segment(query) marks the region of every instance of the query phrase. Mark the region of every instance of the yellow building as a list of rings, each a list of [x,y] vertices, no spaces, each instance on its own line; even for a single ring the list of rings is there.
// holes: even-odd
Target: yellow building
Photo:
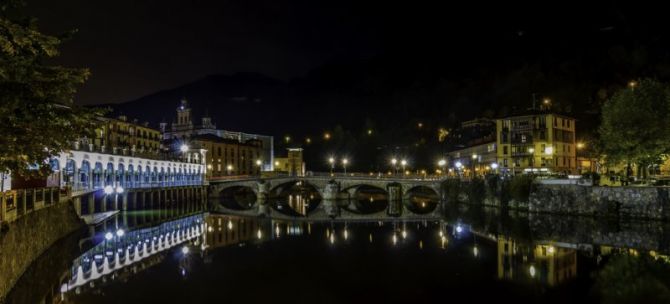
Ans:
[[[287,148],[287,157],[283,158],[275,158],[274,166],[275,172],[285,173],[292,176],[303,176],[305,173],[305,164],[303,160],[303,149],[299,148]]]
[[[152,158],[158,156],[161,150],[161,135],[159,130],[149,127],[147,123],[139,124],[137,120],[129,121],[126,116],[121,115],[117,118],[100,118],[102,121],[99,128],[95,130],[95,136],[93,139],[83,138],[76,143],[75,149],[82,150],[116,154],[150,157]]]
[[[222,138],[211,134],[194,135],[189,141],[189,145],[197,148],[206,149],[208,154],[206,160],[207,164],[206,177],[213,178],[238,175],[259,175],[262,162],[261,156],[262,144],[259,140],[249,140],[245,142],[240,142],[236,140]]]
[[[496,120],[497,163],[502,173],[565,173],[569,174],[577,171],[575,132],[575,119],[559,114],[538,111],[525,115],[508,117]]]

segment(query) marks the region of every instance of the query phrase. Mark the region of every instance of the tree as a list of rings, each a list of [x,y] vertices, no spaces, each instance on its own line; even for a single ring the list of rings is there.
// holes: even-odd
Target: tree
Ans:
[[[73,97],[78,87],[83,84],[89,75],[89,70],[80,68],[69,68],[44,63],[46,59],[58,56],[58,48],[65,37],[55,37],[38,32],[33,19],[21,20],[10,16],[16,7],[15,2],[0,6],[0,116],[2,120],[0,124],[0,173],[10,171],[14,174],[26,176],[44,175],[50,172],[50,166],[46,160],[68,148],[70,143],[83,136],[90,135],[96,127],[96,116],[102,113],[98,110],[88,109],[74,104]]]
[[[613,95],[612,99],[605,104],[602,111],[602,122],[599,130],[601,137],[601,145],[604,153],[609,163],[626,162],[629,174],[631,164],[636,163],[642,167],[659,160],[660,155],[670,150],[670,133],[668,126],[670,103],[670,95],[666,86],[656,81],[649,79],[644,79],[633,83],[627,88],[621,89]]]

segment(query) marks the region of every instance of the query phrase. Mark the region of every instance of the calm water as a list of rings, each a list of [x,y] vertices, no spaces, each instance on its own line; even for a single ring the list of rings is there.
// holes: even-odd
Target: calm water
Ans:
[[[78,303],[196,303],[233,301],[287,303],[331,303],[426,302],[441,298],[446,300],[538,302],[547,303],[588,302],[651,302],[668,303],[670,299],[670,260],[667,255],[670,242],[670,227],[667,223],[631,222],[504,213],[494,209],[451,207],[442,220],[345,222],[341,221],[310,222],[306,219],[287,221],[215,214],[170,214],[151,212],[131,212],[109,220],[106,224],[72,236],[56,244],[26,273],[8,299],[14,303],[55,302]],[[133,256],[135,245],[141,250],[155,236],[153,243],[156,249],[169,234],[175,245],[160,252],[145,255],[135,262],[94,279],[75,282],[79,265],[86,276],[90,276],[92,261],[101,266],[107,254],[110,267],[114,260]],[[123,227],[124,235],[105,242],[103,234]],[[175,231],[185,231],[180,239]]]

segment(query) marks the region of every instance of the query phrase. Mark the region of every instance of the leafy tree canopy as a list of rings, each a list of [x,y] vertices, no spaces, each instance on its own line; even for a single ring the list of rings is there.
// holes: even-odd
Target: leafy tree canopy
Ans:
[[[68,148],[70,142],[74,141],[95,129],[96,115],[102,114],[98,111],[75,105],[72,100],[77,88],[85,82],[89,75],[89,70],[82,68],[69,68],[45,63],[46,59],[58,56],[58,48],[62,42],[62,37],[55,37],[38,32],[34,20],[20,20],[10,17],[8,11],[15,8],[16,0],[0,4],[0,116],[3,120],[0,124],[0,172],[10,170],[16,174],[29,176],[49,173],[50,169],[46,159]]]

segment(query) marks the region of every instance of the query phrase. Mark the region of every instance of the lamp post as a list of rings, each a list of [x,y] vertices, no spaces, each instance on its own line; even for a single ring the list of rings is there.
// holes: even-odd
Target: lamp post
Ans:
[[[329,160],[328,160],[331,166],[330,175],[332,176],[334,171],[335,163],[335,159],[334,157],[330,157]]]
[[[401,159],[401,164],[403,172],[404,175],[406,172],[406,168],[407,162],[404,158],[402,161]]]
[[[346,173],[346,168],[348,163],[348,159],[346,158],[345,157],[342,161],[342,163],[344,171],[345,176],[347,172]]]
[[[258,174],[260,174],[261,170],[262,161],[259,159],[256,160],[256,165],[258,169]]]
[[[472,177],[476,176],[475,175],[475,163],[478,158],[478,155],[477,154],[473,154],[472,157]]]
[[[446,164],[447,164],[446,160],[442,159],[438,161],[438,165],[441,169],[442,170],[442,174],[446,174]]]
[[[226,168],[227,170],[228,175],[231,175],[231,170],[232,172],[233,166],[229,164],[228,164]]]
[[[395,158],[394,157],[391,161],[391,163],[393,167],[394,171],[394,175],[397,175],[397,166],[398,160]]]
[[[535,149],[531,147],[531,148],[528,149],[529,154],[530,152],[530,157],[529,161],[530,169],[531,173],[533,173],[534,165],[534,155]]]
[[[182,144],[180,147],[180,151],[182,152],[182,156],[183,160],[186,160],[186,155],[189,150],[189,146],[186,144]]]

